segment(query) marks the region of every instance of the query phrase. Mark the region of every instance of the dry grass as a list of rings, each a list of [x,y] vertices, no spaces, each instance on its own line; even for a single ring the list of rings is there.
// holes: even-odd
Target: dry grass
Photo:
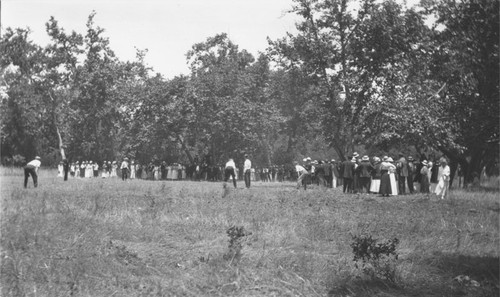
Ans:
[[[1,172],[1,296],[499,296],[499,192],[452,192],[449,200],[442,201],[418,195],[386,198],[371,196],[344,195],[338,190],[315,188],[297,191],[293,184],[257,183],[249,190],[230,188],[225,194],[221,183],[193,182],[157,182],[138,180],[129,181],[96,179],[63,181],[55,177],[55,171],[42,171],[39,188],[22,189],[22,174],[14,170]],[[392,282],[367,276],[354,266],[351,246],[352,235],[371,235],[375,238],[399,238],[399,258],[395,264],[396,281]],[[230,226],[243,226],[247,233],[242,239],[241,256],[231,258],[226,231]],[[452,280],[457,275],[466,275],[480,283],[479,287],[468,286]]]

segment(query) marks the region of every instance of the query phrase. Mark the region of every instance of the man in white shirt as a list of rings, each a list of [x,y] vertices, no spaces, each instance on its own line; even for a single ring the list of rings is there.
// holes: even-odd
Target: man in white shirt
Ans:
[[[233,159],[229,159],[225,166],[225,175],[224,182],[227,182],[230,176],[233,178],[233,182],[234,188],[237,188],[236,180],[235,171],[236,166]]]
[[[244,168],[244,174],[245,184],[246,188],[250,188],[251,182],[251,162],[248,155],[245,155]]]
[[[297,182],[297,189],[300,189],[301,185],[302,186],[304,178],[309,174],[308,170],[299,164],[295,160],[295,169],[297,173],[298,177]],[[307,163],[305,164],[309,164],[309,160],[307,158],[303,161]],[[306,183],[304,183],[304,189],[306,189]]]
[[[121,171],[122,180],[125,181],[128,177],[129,166],[128,162],[128,158],[126,157],[125,157],[120,167]]]
[[[31,175],[34,183],[34,187],[37,187],[38,183],[37,184],[38,170],[41,165],[41,158],[38,156],[36,156],[35,159],[28,163],[24,168],[25,177],[24,184],[24,188],[27,188],[27,185],[30,174]]]

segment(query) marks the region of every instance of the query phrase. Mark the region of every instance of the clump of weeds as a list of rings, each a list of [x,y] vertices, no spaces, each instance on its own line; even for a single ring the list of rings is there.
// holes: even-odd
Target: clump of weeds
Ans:
[[[386,280],[392,283],[396,283],[396,264],[398,259],[398,255],[396,251],[396,248],[399,242],[399,238],[388,239],[380,241],[374,238],[370,235],[366,236],[353,236],[353,241],[351,244],[352,250],[354,255],[353,260],[355,263],[355,267],[362,270],[367,275],[371,277]]]
[[[222,256],[226,260],[230,260],[230,263],[238,263],[241,258],[244,238],[252,233],[246,231],[243,226],[232,226],[226,230],[226,232],[229,238],[228,252]]]

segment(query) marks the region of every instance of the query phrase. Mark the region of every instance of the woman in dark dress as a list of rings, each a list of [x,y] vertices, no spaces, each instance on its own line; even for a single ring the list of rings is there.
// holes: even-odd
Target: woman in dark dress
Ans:
[[[380,169],[381,178],[379,194],[382,196],[388,196],[392,194],[390,177],[389,173],[390,169],[395,170],[396,167],[391,163],[390,162],[391,159],[386,156],[385,156],[381,164]]]
[[[429,194],[430,192],[429,190],[430,186],[428,174],[429,169],[427,168],[428,164],[426,160],[425,159],[422,163],[423,166],[422,167],[420,173],[420,178],[421,176],[420,183],[420,189],[421,193],[425,193]]]

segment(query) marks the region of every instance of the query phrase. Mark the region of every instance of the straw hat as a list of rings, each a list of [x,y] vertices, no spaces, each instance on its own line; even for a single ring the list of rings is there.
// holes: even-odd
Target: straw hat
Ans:
[[[366,155],[364,155],[361,160],[364,161],[369,161],[369,157]]]

